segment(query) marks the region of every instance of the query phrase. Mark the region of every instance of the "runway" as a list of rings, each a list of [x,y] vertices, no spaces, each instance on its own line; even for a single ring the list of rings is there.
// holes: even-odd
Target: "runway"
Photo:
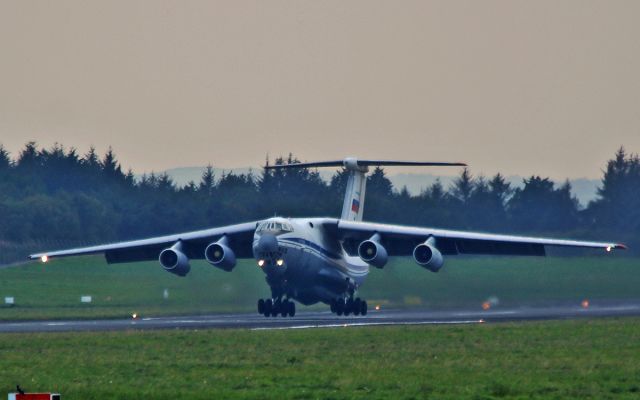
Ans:
[[[608,317],[619,316],[640,316],[640,302],[626,302],[590,306],[586,308],[579,305],[564,305],[560,306],[481,310],[448,310],[444,311],[430,310],[373,310],[366,316],[337,317],[329,312],[300,312],[293,318],[266,318],[257,314],[226,314],[146,318],[87,320],[70,320],[7,322],[0,323],[0,333],[35,332],[106,331],[160,329],[227,329],[234,328],[256,330],[328,328],[337,328],[367,326],[404,325],[471,324],[491,323],[513,321]]]

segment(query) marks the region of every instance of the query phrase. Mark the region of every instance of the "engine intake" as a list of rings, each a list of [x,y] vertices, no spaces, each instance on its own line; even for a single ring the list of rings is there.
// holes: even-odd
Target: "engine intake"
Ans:
[[[432,272],[438,272],[442,267],[444,263],[443,257],[439,250],[435,246],[435,239],[431,237],[423,243],[416,246],[413,252],[413,257],[416,263]]]
[[[368,240],[362,242],[358,247],[358,254],[361,259],[367,263],[376,267],[377,268],[383,268],[386,264],[388,260],[388,254],[386,250],[380,243],[380,234],[375,234]]]
[[[159,256],[159,262],[166,271],[184,277],[189,273],[190,269],[189,259],[182,251],[182,242],[179,241],[170,248],[162,250]]]
[[[227,272],[232,271],[236,264],[236,257],[234,252],[228,246],[228,241],[225,235],[221,239],[207,246],[205,250],[205,258],[210,264]]]

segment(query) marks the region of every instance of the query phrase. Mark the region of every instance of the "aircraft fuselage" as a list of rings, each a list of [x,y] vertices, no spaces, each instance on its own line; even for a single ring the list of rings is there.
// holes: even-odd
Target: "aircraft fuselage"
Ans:
[[[322,224],[312,218],[285,218],[275,217],[264,221],[259,224],[254,235],[253,252],[258,266],[262,269],[271,288],[273,297],[285,296],[296,300],[303,304],[308,305],[320,302],[328,303],[333,299],[344,297],[345,294],[352,294],[364,281],[369,271],[369,266],[358,257],[348,255],[339,239],[324,229]]]

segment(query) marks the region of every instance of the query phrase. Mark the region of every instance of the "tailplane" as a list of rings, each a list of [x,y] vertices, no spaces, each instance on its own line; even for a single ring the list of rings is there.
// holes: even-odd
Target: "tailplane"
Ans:
[[[424,162],[381,160],[361,160],[350,157],[343,160],[297,163],[265,166],[265,169],[302,168],[333,167],[343,167],[350,173],[347,184],[343,205],[341,217],[342,220],[361,221],[363,216],[366,185],[366,174],[369,170],[369,166],[466,166],[466,163]]]

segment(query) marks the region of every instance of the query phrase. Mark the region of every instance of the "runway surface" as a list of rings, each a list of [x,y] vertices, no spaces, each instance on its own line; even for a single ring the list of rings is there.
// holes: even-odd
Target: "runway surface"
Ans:
[[[590,306],[586,308],[579,305],[568,305],[549,307],[478,310],[453,310],[439,311],[417,310],[372,310],[366,317],[339,317],[329,312],[300,312],[293,318],[266,318],[257,314],[227,314],[147,318],[138,318],[103,320],[70,320],[11,322],[0,322],[0,333],[23,332],[107,331],[154,329],[210,329],[237,328],[257,330],[286,329],[331,328],[365,326],[398,325],[472,324],[532,320],[567,319],[573,318],[623,316],[640,316],[640,302],[634,303],[621,303]]]

